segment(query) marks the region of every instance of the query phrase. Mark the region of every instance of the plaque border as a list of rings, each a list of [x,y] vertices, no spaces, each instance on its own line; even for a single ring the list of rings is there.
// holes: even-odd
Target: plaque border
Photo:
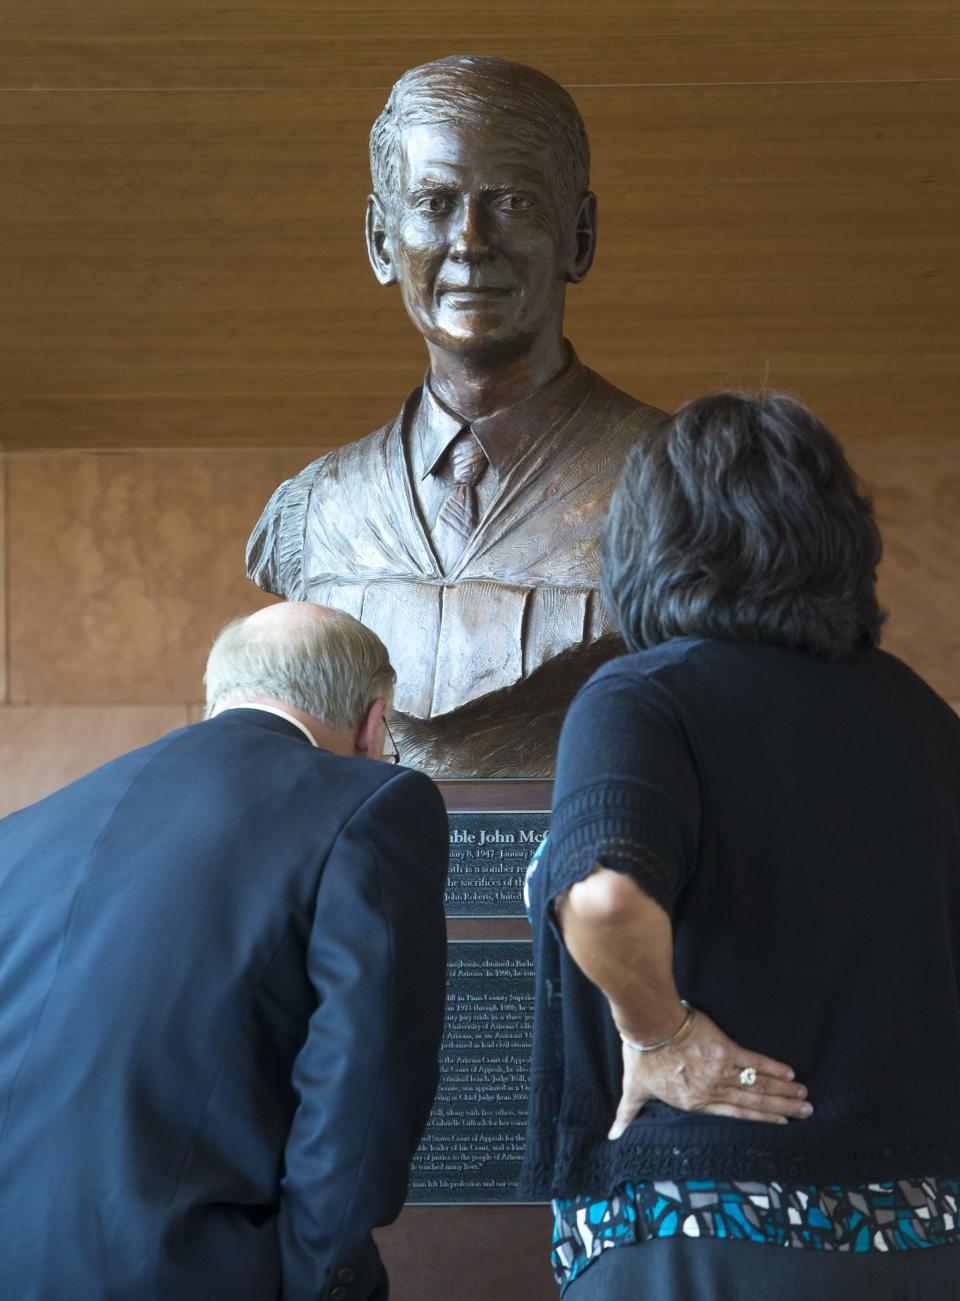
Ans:
[[[439,788],[448,812],[550,812],[551,806],[553,779],[527,778],[489,778],[459,779],[438,779],[436,784]]]

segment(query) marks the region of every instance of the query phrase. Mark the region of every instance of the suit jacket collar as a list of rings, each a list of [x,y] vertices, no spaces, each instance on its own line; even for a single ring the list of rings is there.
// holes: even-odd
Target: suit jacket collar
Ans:
[[[309,745],[308,738],[297,724],[286,718],[254,707],[239,706],[226,709],[215,717],[205,721],[220,725],[254,725],[289,736]]]

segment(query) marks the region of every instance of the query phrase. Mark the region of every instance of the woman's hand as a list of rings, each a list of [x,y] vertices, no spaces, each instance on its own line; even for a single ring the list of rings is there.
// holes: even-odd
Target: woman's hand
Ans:
[[[691,1032],[675,1047],[643,1055],[623,1045],[624,1072],[621,1100],[608,1139],[618,1139],[647,1102],[655,1098],[681,1110],[770,1123],[785,1123],[790,1119],[804,1119],[814,1110],[806,1100],[807,1089],[794,1081],[794,1071],[787,1065],[740,1047],[699,1010]],[[741,1083],[741,1073],[751,1069],[755,1072],[754,1084]]]
[[[673,939],[671,917],[630,876],[600,866],[556,900],[563,937],[575,962],[607,997],[616,1023],[627,1037],[648,1042],[668,1033],[682,1007],[672,971]],[[645,1055],[624,1046],[622,1097],[608,1138],[618,1139],[647,1102],[655,1098],[681,1110],[776,1123],[812,1115],[804,1086],[796,1083],[790,1066],[739,1046],[702,1012],[697,1012],[689,1033],[677,1037],[676,1044]]]

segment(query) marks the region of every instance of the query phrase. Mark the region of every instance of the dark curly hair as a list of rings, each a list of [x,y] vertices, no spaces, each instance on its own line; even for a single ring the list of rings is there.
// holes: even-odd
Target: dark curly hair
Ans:
[[[877,645],[885,616],[877,603],[875,572],[883,549],[870,502],[835,437],[805,406],[787,396],[722,392],[691,401],[653,427],[631,451],[612,501],[602,541],[604,598],[630,650],[638,650],[681,636],[700,636],[777,645],[838,659],[859,647]]]

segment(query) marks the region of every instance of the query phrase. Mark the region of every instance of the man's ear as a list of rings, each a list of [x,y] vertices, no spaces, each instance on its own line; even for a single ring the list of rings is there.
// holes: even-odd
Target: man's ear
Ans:
[[[595,254],[597,235],[597,202],[595,194],[587,192],[580,201],[576,219],[574,252],[567,273],[567,280],[571,283],[578,283],[584,279],[591,267]]]
[[[392,248],[387,230],[386,212],[380,200],[374,193],[368,196],[365,228],[368,257],[375,276],[381,285],[387,286],[397,282],[394,269]]]
[[[377,759],[382,758],[384,736],[380,730],[387,704],[386,698],[377,698],[371,704],[357,726],[355,737],[355,752],[358,757]]]

